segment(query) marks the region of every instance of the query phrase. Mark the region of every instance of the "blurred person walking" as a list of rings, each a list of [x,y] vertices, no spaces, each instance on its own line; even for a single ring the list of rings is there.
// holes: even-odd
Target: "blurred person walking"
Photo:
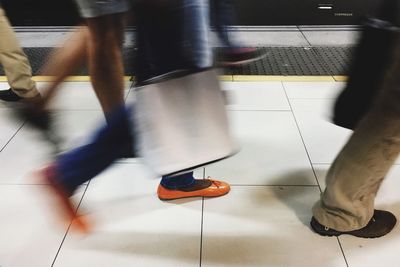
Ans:
[[[138,22],[137,24],[138,56],[136,68],[136,80],[138,84],[142,83],[157,76],[183,69],[192,70],[198,70],[212,68],[212,54],[210,45],[208,39],[208,21],[203,10],[207,10],[207,6],[202,5],[199,1],[184,0],[177,7],[173,5],[154,9],[151,5],[142,4],[140,9],[136,10]],[[212,197],[220,196],[229,192],[230,187],[227,183],[209,178],[210,179],[195,179],[192,172],[188,172],[183,174],[171,176],[163,176],[157,191],[158,197],[162,200],[169,200],[195,196]],[[151,14],[155,15],[156,19],[147,14]],[[184,25],[183,30],[180,25]],[[163,40],[169,40],[167,43]],[[167,17],[164,19],[157,19]]]
[[[374,201],[381,183],[400,153],[400,110],[399,106],[400,100],[400,46],[397,45],[396,61],[388,72],[381,92],[372,108],[364,119],[362,119],[347,143],[341,151],[330,168],[326,178],[327,186],[319,201],[314,205],[311,225],[314,231],[322,235],[333,236],[338,236],[342,234],[348,234],[360,237],[370,238],[383,236],[390,232],[396,224],[396,217],[388,211],[374,210]]]
[[[399,8],[398,0],[386,0],[381,3],[377,17],[369,18],[364,22],[364,31],[357,49],[350,74],[349,82],[336,101],[334,111],[334,124],[354,130],[353,134],[339,154],[330,168],[326,178],[326,188],[318,202],[314,205],[311,226],[314,231],[323,236],[338,236],[344,234],[367,238],[374,238],[384,236],[393,229],[397,221],[396,217],[390,212],[374,209],[375,198],[382,182],[398,156],[400,151],[400,80],[399,75],[400,69]],[[377,51],[384,51],[377,55],[376,60],[371,60],[371,54]]]
[[[32,78],[32,71],[27,57],[23,51],[7,18],[4,11],[0,6],[0,63],[2,65],[9,84],[11,88],[7,90],[0,90],[0,100],[8,102],[14,102],[22,100],[26,100],[32,102],[40,100],[40,95]]]
[[[66,217],[75,221],[74,225],[83,231],[88,231],[87,225],[76,212],[75,208],[69,198],[80,185],[97,175],[118,159],[124,157],[127,151],[135,145],[131,143],[134,135],[130,125],[132,110],[121,104],[115,109],[105,113],[107,122],[94,136],[91,142],[61,155],[54,162],[39,173],[41,178],[44,183],[52,185],[52,191],[58,202],[59,206],[65,213]],[[138,10],[138,37],[139,47],[137,72],[138,82],[169,72],[189,67],[183,63],[182,49],[179,45],[181,41],[174,38],[163,38],[181,28],[180,24],[171,23],[165,24],[153,19],[149,14],[154,14],[155,11],[150,3],[145,4],[143,9]],[[165,200],[196,196],[202,196],[213,197],[223,195],[229,192],[230,188],[227,183],[210,179],[194,179],[193,172],[163,177],[158,190],[159,198]],[[160,11],[161,16],[166,14]],[[173,18],[173,15],[166,18]],[[162,8],[158,7],[158,11]]]
[[[233,0],[207,0],[210,4],[211,24],[215,29],[220,41],[222,45],[217,63],[223,67],[237,67],[248,64],[257,60],[261,59],[266,56],[262,51],[254,47],[250,47],[246,44],[244,44],[235,38],[228,28],[235,25],[236,19]]]

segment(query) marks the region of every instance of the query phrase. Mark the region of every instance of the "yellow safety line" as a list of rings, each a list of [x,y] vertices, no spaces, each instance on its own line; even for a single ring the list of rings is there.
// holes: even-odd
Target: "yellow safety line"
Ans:
[[[253,82],[268,81],[294,82],[324,82],[347,81],[348,76],[292,76],[270,75],[220,75],[219,78],[221,81],[248,82],[255,81]],[[75,82],[90,82],[90,76],[70,76],[64,81]],[[38,82],[47,82],[53,80],[53,76],[34,76],[32,79]],[[6,76],[0,76],[0,82],[6,82],[7,80]],[[132,76],[124,76],[124,81],[130,81]]]
[[[219,80],[222,81],[233,81],[233,76],[231,75],[219,75]]]
[[[325,81],[335,81],[333,77],[331,76],[291,76],[269,75],[234,75],[233,77],[233,81],[280,81],[291,82],[289,81],[298,82],[315,82],[320,81],[318,82]]]
[[[348,76],[333,76],[333,77],[335,80],[336,81],[340,82],[344,82],[348,80]]]
[[[90,80],[90,76],[70,76],[66,78],[65,81],[72,82],[89,82]],[[33,76],[33,80],[37,82],[49,82],[54,80],[54,77],[52,76]],[[124,80],[126,81],[130,81],[131,80],[131,76],[124,76]],[[4,81],[2,80],[5,79],[5,76],[0,76],[0,81]]]

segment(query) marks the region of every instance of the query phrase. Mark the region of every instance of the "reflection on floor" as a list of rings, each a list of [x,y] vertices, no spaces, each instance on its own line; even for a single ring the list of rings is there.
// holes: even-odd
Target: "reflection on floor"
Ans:
[[[139,160],[122,160],[91,182],[83,186],[74,197],[82,212],[87,213],[93,222],[95,230],[88,236],[80,236],[68,230],[68,225],[60,225],[54,220],[51,207],[42,202],[42,193],[46,185],[36,183],[29,173],[49,161],[49,147],[26,125],[12,121],[6,105],[0,104],[0,267],[139,266],[207,266],[336,267],[399,266],[400,226],[385,238],[371,240],[364,240],[351,237],[323,238],[313,233],[308,226],[312,207],[324,186],[324,176],[331,163],[351,132],[332,125],[329,121],[332,101],[344,83],[339,82],[277,82],[224,82],[223,86],[230,100],[229,109],[233,131],[242,147],[241,152],[232,158],[197,171],[197,177],[210,176],[226,180],[232,184],[232,193],[220,198],[206,200],[196,198],[162,203],[154,194],[159,180],[153,178]],[[65,147],[72,147],[81,142],[103,119],[101,109],[88,83],[71,82],[66,84],[53,107],[66,140]],[[377,200],[377,206],[389,209],[400,217],[400,197],[398,193],[400,168],[396,165],[384,183]],[[7,88],[7,83],[0,83],[0,89]],[[127,98],[132,96],[127,88]]]

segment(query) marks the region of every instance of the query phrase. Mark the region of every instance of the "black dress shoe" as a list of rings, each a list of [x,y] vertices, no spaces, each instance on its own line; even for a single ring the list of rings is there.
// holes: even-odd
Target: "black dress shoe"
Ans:
[[[376,238],[381,237],[389,233],[393,229],[396,224],[397,220],[395,216],[391,213],[387,211],[375,210],[373,216],[369,222],[366,226],[360,229],[352,231],[343,232],[332,229],[325,226],[321,224],[313,217],[310,223],[311,227],[314,231],[320,235],[325,236],[339,236],[343,234],[351,235],[362,238]]]
[[[22,100],[23,98],[19,96],[10,88],[11,89],[5,90],[0,90],[0,100],[1,100],[8,102],[16,102]]]

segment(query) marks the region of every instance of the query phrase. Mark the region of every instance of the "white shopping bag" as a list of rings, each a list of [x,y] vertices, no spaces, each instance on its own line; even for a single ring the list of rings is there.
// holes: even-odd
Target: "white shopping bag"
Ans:
[[[148,166],[158,175],[171,175],[186,171],[227,158],[238,151],[230,133],[224,99],[215,70],[209,69],[199,72],[189,73],[180,71],[157,77],[143,83],[135,88],[135,106],[134,110],[135,124],[134,123],[137,140],[138,152]]]

